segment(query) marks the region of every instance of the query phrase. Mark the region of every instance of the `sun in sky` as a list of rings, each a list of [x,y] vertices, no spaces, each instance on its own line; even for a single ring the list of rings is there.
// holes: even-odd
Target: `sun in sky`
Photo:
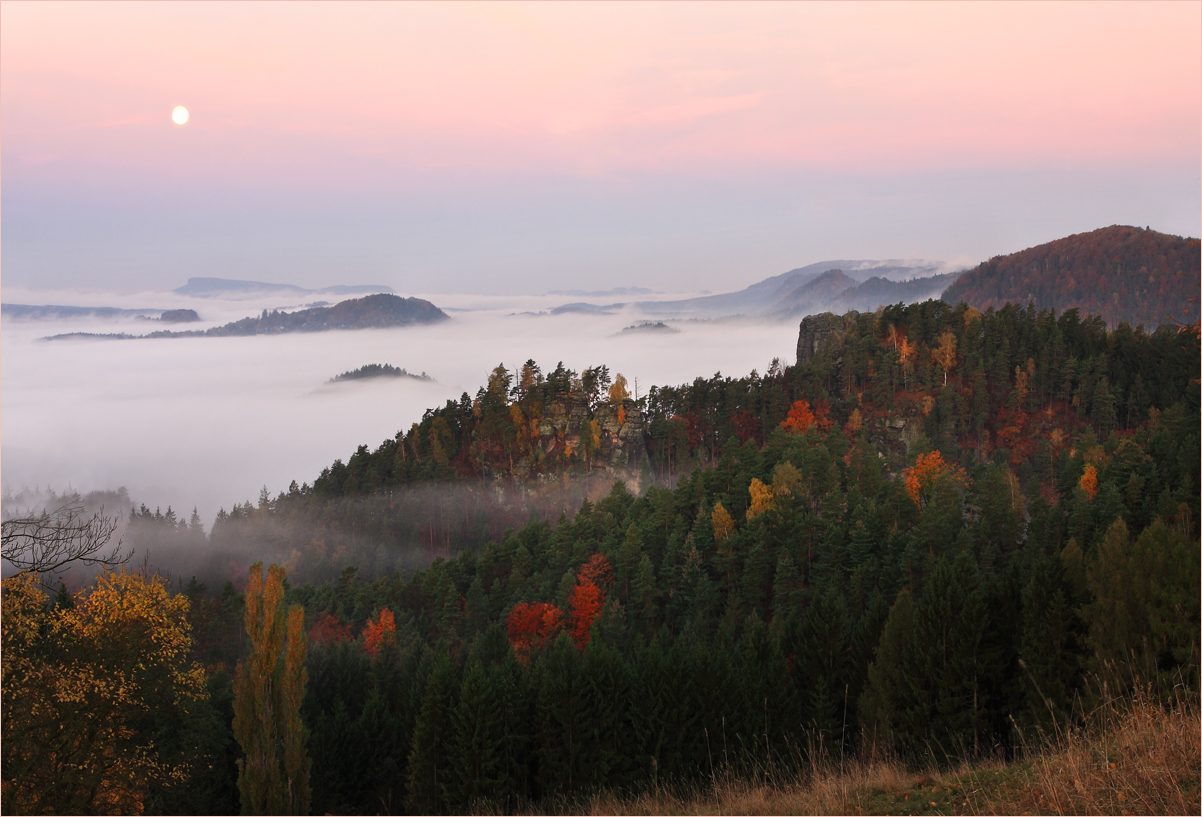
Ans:
[[[189,113],[186,107],[182,106],[176,106],[173,110],[171,116],[173,121],[178,125],[183,125],[189,120]]]

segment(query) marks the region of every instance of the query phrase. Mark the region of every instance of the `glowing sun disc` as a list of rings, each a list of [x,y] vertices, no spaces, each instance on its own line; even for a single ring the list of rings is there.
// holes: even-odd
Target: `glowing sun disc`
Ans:
[[[185,124],[189,118],[189,112],[184,106],[178,106],[173,109],[171,117],[174,122],[179,125]]]

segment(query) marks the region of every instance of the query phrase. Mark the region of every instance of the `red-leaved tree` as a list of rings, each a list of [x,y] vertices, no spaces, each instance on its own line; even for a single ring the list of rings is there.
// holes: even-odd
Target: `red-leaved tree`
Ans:
[[[562,626],[562,612],[556,605],[544,602],[534,603],[521,602],[513,608],[506,620],[506,627],[510,643],[520,661],[528,664],[530,651],[543,648],[558,632]]]
[[[604,595],[593,581],[578,581],[568,598],[569,612],[568,626],[570,634],[579,649],[583,651],[589,642],[592,625],[601,612],[604,602]]]
[[[364,638],[363,649],[374,658],[378,657],[379,652],[385,643],[390,641],[395,642],[396,630],[394,616],[389,608],[382,608],[376,620],[369,620],[365,626],[362,634]]]
[[[342,622],[327,611],[316,618],[309,631],[308,636],[311,643],[331,645],[344,641],[350,641],[352,638],[349,626]]]

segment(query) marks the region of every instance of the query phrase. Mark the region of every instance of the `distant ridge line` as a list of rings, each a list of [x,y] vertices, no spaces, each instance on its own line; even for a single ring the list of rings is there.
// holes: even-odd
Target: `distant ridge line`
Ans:
[[[213,277],[190,277],[185,285],[171,291],[175,293],[195,297],[215,297],[222,294],[268,293],[277,294],[303,294],[328,293],[341,295],[354,294],[396,294],[390,286],[374,284],[348,285],[335,285],[318,288],[305,288],[294,285]]]

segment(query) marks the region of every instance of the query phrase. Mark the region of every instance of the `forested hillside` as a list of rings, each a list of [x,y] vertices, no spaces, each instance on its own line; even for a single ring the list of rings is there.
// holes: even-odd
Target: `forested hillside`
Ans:
[[[1199,354],[1197,333],[1147,332],[1027,306],[984,311],[930,301],[851,316],[808,363],[654,389],[636,401],[606,368],[495,370],[477,394],[427,412],[420,423],[325,470],[315,481],[221,512],[204,548],[193,528],[144,513],[141,537],[176,537],[176,553],[201,553],[207,575],[183,588],[209,692],[192,744],[165,747],[194,765],[196,801],[217,812],[237,807],[234,668],[255,655],[241,624],[259,614],[261,585],[242,591],[250,559],[285,564],[291,584],[278,586],[283,602],[303,607],[307,680],[301,708],[312,810],[334,812],[505,810],[606,788],[636,791],[773,765],[801,765],[819,751],[833,758],[886,750],[916,764],[1015,752],[1024,737],[1080,723],[1096,702],[1139,685],[1168,700],[1175,685],[1196,692],[1199,678]],[[178,787],[166,778],[141,793],[149,808],[176,808]],[[12,741],[6,725],[4,757],[37,745]]]
[[[1152,329],[1168,323],[1188,324],[1198,319],[1198,297],[1202,284],[1202,259],[1197,238],[1184,238],[1128,226],[1113,226],[1086,233],[1077,234],[1005,256],[998,256],[965,273],[944,292],[943,299],[952,305],[963,302],[981,310],[1001,307],[1007,302],[1023,304],[1031,302],[1039,309],[1079,309],[1082,313],[1103,318],[1112,329],[1122,321]]]

